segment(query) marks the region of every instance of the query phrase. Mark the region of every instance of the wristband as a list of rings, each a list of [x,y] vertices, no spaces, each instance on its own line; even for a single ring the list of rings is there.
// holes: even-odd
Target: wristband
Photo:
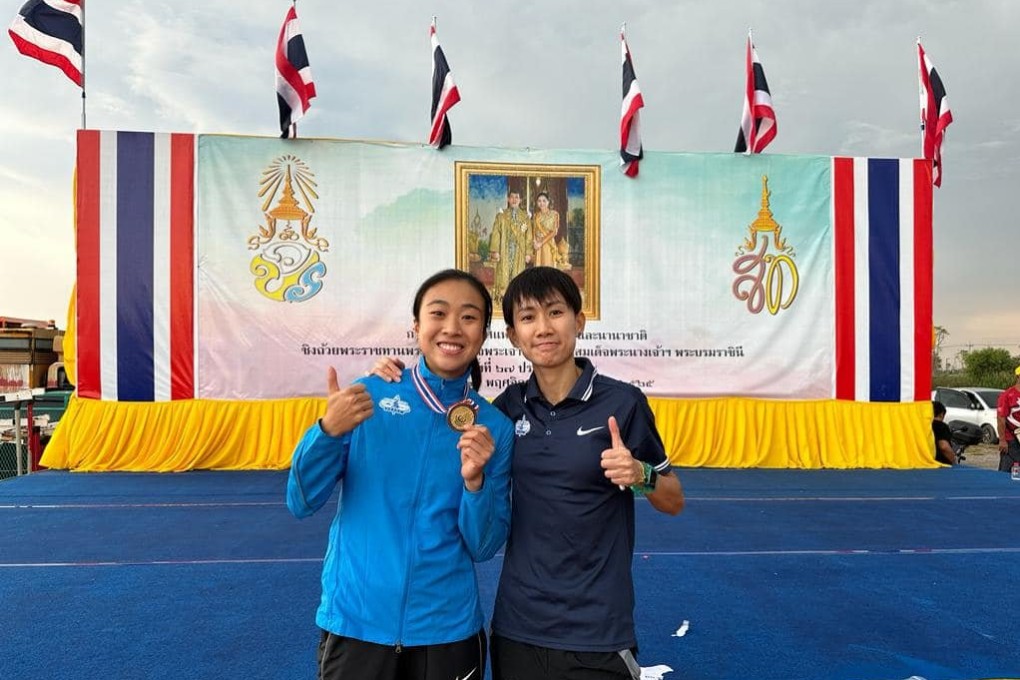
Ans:
[[[658,476],[654,468],[649,464],[641,461],[643,472],[643,477],[642,481],[629,487],[635,495],[645,495],[654,491]]]

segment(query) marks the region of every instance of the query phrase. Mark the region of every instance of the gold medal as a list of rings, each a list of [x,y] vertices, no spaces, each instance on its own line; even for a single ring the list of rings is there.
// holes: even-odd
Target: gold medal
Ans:
[[[477,407],[469,398],[455,403],[447,410],[447,421],[450,427],[456,431],[463,432],[476,423]]]
[[[428,384],[420,372],[419,364],[416,364],[412,371],[412,378],[419,395],[428,407],[437,414],[445,414],[448,425],[455,431],[463,432],[475,424],[478,407],[468,396],[469,392],[469,384],[465,381],[462,399],[454,403],[448,409]]]

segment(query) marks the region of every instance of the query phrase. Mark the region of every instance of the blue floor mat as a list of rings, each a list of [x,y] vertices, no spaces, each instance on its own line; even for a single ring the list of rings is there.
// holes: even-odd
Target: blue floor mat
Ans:
[[[679,470],[688,500],[684,513],[674,518],[655,513],[643,499],[637,505],[638,532],[634,568],[641,665],[670,667],[664,680],[885,680],[1020,677],[1020,588],[1016,587],[1020,550],[1014,519],[1020,515],[1020,484],[997,472],[960,467],[914,471]],[[306,520],[294,520],[283,503],[286,472],[227,472],[74,474],[50,471],[0,483],[0,627],[6,640],[0,658],[0,678],[313,678],[320,566],[333,506]],[[482,599],[490,612],[500,565],[499,558],[478,566]]]

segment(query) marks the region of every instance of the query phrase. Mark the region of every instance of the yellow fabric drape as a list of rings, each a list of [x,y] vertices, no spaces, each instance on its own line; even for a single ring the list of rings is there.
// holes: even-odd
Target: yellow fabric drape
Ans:
[[[671,461],[676,465],[698,467],[843,468],[936,468],[931,428],[932,410],[931,402],[892,403],[866,403],[832,400],[794,401],[730,398],[686,400],[653,398],[649,400]]]
[[[776,401],[740,398],[700,399],[691,400],[651,398],[650,402],[672,464],[695,467],[848,468],[934,468],[930,403],[863,403],[839,401]],[[304,431],[324,413],[325,399],[311,398],[248,402],[201,400],[155,403],[120,403],[73,398],[41,460],[44,466],[82,471],[181,471],[193,469],[286,469],[294,447]]]
[[[325,399],[311,398],[251,402],[200,400],[150,403],[109,402],[73,397],[42,457],[42,466],[80,471],[151,471],[166,472],[196,469],[284,469],[289,466],[292,451],[303,433],[325,410]]]
[[[68,381],[73,385],[77,385],[76,364],[76,282],[72,288],[71,299],[70,297],[66,322],[66,330],[63,339],[63,362],[66,376]]]

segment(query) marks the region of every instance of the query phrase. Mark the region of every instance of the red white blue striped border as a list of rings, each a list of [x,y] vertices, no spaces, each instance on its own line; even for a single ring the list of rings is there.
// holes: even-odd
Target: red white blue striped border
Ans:
[[[926,401],[930,399],[932,332],[932,189],[930,160],[910,159],[833,158],[832,165],[832,218],[834,229],[835,299],[835,395],[837,399],[883,402]]]
[[[82,130],[78,134],[77,183],[77,358],[79,395],[86,398],[125,401],[160,401],[194,398],[194,197],[195,135]]]

